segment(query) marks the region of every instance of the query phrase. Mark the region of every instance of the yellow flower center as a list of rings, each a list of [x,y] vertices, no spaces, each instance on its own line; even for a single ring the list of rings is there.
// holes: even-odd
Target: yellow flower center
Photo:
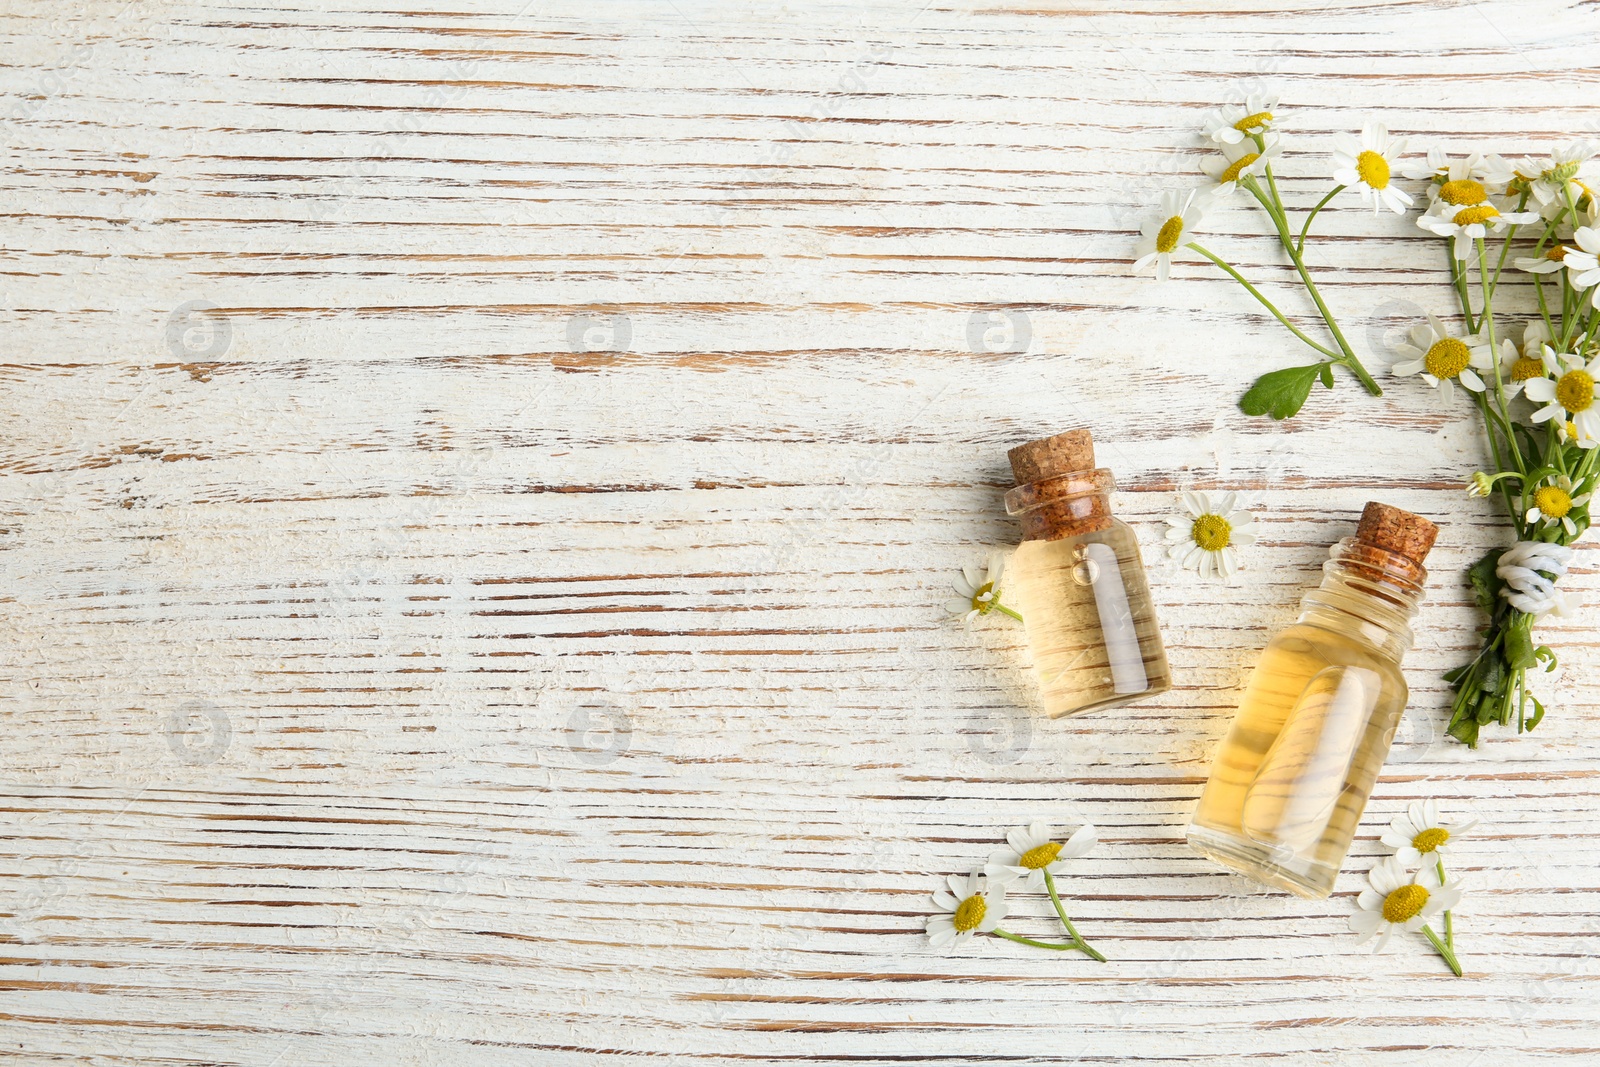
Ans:
[[[1420,853],[1431,853],[1435,851],[1449,840],[1450,834],[1442,828],[1429,828],[1417,834],[1412,841],[1412,846]]]
[[[1445,338],[1433,343],[1425,357],[1425,366],[1428,373],[1441,380],[1454,379],[1470,364],[1470,349],[1463,341],[1453,338]]]
[[[1163,253],[1171,253],[1176,249],[1182,236],[1184,224],[1181,216],[1175,215],[1166,220],[1157,235],[1156,244],[1157,251]]]
[[[1521,357],[1514,362],[1511,369],[1510,375],[1512,382],[1524,382],[1542,375],[1544,366],[1540,360],[1527,357]]]
[[[1197,546],[1208,552],[1215,552],[1227,547],[1231,540],[1231,524],[1222,516],[1214,514],[1206,514],[1194,519],[1191,529],[1191,537]]]
[[[990,582],[985,584],[975,591],[971,601],[972,608],[982,614],[987,614],[992,608],[996,599],[993,595],[994,583]]]
[[[1030,869],[1041,869],[1046,867],[1057,859],[1062,847],[1061,843],[1049,842],[1029,850],[1020,857],[1020,866]]]
[[[1564,433],[1568,439],[1576,439],[1577,435],[1577,431],[1575,423],[1569,420],[1563,424]]]
[[[1552,261],[1561,262],[1564,260],[1567,253],[1565,246],[1557,245],[1549,249],[1545,254],[1545,258]]]
[[[1356,169],[1361,180],[1372,189],[1382,189],[1387,187],[1390,182],[1391,172],[1389,162],[1380,154],[1371,150],[1364,150],[1357,156]]]
[[[1233,128],[1243,133],[1249,133],[1258,128],[1266,128],[1273,120],[1273,113],[1269,111],[1263,111],[1248,115],[1235,123]]]
[[[1465,206],[1480,204],[1487,199],[1486,188],[1480,183],[1471,179],[1458,179],[1445,182],[1439,192],[1440,199],[1452,205]]]
[[[1563,375],[1556,385],[1556,399],[1567,412],[1575,414],[1587,410],[1593,405],[1595,398],[1595,379],[1584,370],[1572,370]]]
[[[987,912],[985,898],[980,894],[975,894],[962,901],[958,906],[953,917],[953,925],[957,931],[964,932],[973,930],[979,926]]]
[[[1464,208],[1454,214],[1452,221],[1457,225],[1464,226],[1484,223],[1500,214],[1496,208],[1489,204],[1481,204],[1476,206]]]
[[[1237,181],[1242,171],[1260,158],[1259,154],[1249,153],[1242,156],[1225,169],[1217,180],[1221,184],[1226,184]]]
[[[1398,888],[1387,895],[1382,907],[1382,917],[1390,923],[1403,923],[1419,915],[1429,898],[1429,891],[1420,885],[1410,884]]]
[[[1558,520],[1564,518],[1571,509],[1573,502],[1569,493],[1560,487],[1552,486],[1543,486],[1534,493],[1534,501],[1543,516]]]

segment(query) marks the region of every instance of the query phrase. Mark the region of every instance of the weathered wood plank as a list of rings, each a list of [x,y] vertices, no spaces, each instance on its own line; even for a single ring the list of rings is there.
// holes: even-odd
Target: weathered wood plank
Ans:
[[[1484,453],[1470,418],[1401,383],[1375,401],[1344,382],[1289,425],[1248,421],[1231,401],[1291,348],[1242,293],[1197,263],[1164,289],[1127,275],[1133,230],[1163,187],[1199,181],[1194,129],[1205,109],[1252,80],[1272,81],[1303,151],[1284,164],[1284,194],[1302,208],[1322,196],[1328,136],[1376,113],[1420,142],[1521,153],[1599,130],[1594,4],[1120,1],[1061,4],[454,4],[448,12],[355,4],[13,3],[0,18],[0,120],[8,135],[0,307],[12,348],[0,369],[0,531],[6,652],[0,675],[0,1042],[18,1064],[589,1064],[645,1055],[665,1062],[1378,1063],[1600,1061],[1600,776],[1588,744],[1600,725],[1594,608],[1543,629],[1562,657],[1559,706],[1537,733],[1467,753],[1442,737],[1443,672],[1471,650],[1476,622],[1459,570],[1506,533],[1459,485]],[[1253,655],[1372,496],[1436,516],[1445,525],[1409,670],[1413,703],[1335,897],[1315,904],[1257,890],[1190,854],[1182,830]],[[1150,705],[1054,724],[1037,714],[1020,633],[996,622],[965,630],[940,608],[955,569],[1016,536],[1000,505],[1010,444],[1088,423],[1122,484],[1116,507],[1144,538],[1178,689]],[[982,860],[1009,826],[1036,816],[1097,823],[1104,843],[1065,883],[1077,917],[1114,962],[1054,959],[994,940],[945,957],[919,934],[936,878]],[[1457,914],[1469,979],[1453,980],[1416,944],[1374,958],[1351,943],[1344,921],[1387,818],[1419,796],[1483,820],[1461,857],[1472,891]],[[1369,350],[1410,315],[1448,309],[1440,251],[1406,220],[1365,215],[1352,200],[1319,218],[1328,297]],[[1240,488],[1265,532],[1233,583],[1205,583],[1159,556],[1158,536],[1177,489]],[[1257,219],[1235,204],[1212,215],[1213,244],[1305,315]],[[1047,902],[1022,898],[1017,930],[1049,932]],[[1585,545],[1568,584],[1594,599],[1597,569]]]

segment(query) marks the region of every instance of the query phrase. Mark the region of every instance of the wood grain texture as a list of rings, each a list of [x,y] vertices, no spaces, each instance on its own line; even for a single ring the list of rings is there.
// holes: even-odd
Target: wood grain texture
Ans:
[[[1474,424],[1406,383],[1373,400],[1345,380],[1287,425],[1244,419],[1232,400],[1292,349],[1233,284],[1195,263],[1164,288],[1127,276],[1134,230],[1162,187],[1197,182],[1201,113],[1258,78],[1278,88],[1297,147],[1282,169],[1295,206],[1321,196],[1330,135],[1376,113],[1419,142],[1520,153],[1597,131],[1599,11],[1593,1],[1318,3],[1277,0],[706,3],[223,3],[15,0],[0,17],[5,357],[0,415],[0,768],[0,1057],[19,1064],[255,1065],[712,1063],[1600,1064],[1599,605],[1543,630],[1563,658],[1547,723],[1469,754],[1443,737],[1445,670],[1473,646],[1475,620],[1459,569],[1506,533],[1459,485],[1484,455]],[[1253,656],[1372,497],[1432,516],[1443,526],[1409,674],[1415,699],[1335,896],[1315,904],[1254,888],[1188,852],[1182,831]],[[1179,689],[1139,708],[1054,723],[1037,715],[1020,632],[996,620],[969,631],[941,611],[953,571],[1016,536],[1000,505],[1010,445],[1087,424],[1120,480],[1117,511],[1141,532]],[[1064,883],[1081,927],[1113,960],[1105,966],[987,939],[943,956],[920,935],[937,879],[986,857],[1009,826],[1037,817],[1099,825],[1104,843]],[[1420,796],[1483,820],[1459,858],[1472,890],[1457,915],[1467,979],[1453,980],[1420,941],[1372,957],[1344,929],[1386,820]],[[1320,221],[1327,296],[1368,346],[1421,310],[1449,310],[1438,242],[1347,201]],[[1177,489],[1238,488],[1265,530],[1232,583],[1201,582],[1155,550]],[[1260,219],[1236,205],[1211,219],[1214,247],[1294,301]],[[1569,584],[1599,604],[1593,546],[1582,545]],[[1018,932],[1048,934],[1048,903],[1022,898]]]

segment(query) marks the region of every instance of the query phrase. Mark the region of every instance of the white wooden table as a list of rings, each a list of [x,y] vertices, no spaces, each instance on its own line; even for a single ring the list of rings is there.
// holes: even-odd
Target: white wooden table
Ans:
[[[1346,380],[1287,425],[1247,419],[1232,404],[1254,375],[1299,356],[1236,286],[1192,262],[1165,288],[1127,276],[1134,230],[1162,187],[1197,182],[1202,111],[1261,79],[1284,94],[1286,195],[1303,208],[1324,191],[1330,135],[1375,114],[1422,142],[1520,153],[1596,131],[1600,10],[1591,2],[1321,4],[1063,0],[988,8],[938,2],[646,3],[258,4],[15,0],[4,13],[4,423],[0,1059],[21,1064],[239,1065],[709,1063],[1600,1063],[1599,597],[1589,545],[1570,582],[1596,605],[1545,633],[1562,655],[1558,707],[1532,737],[1494,732],[1477,753],[1444,738],[1444,671],[1475,644],[1460,568],[1506,534],[1458,485],[1483,457],[1477,427],[1411,383],[1372,400]],[[1427,513],[1445,525],[1409,671],[1415,700],[1335,897],[1315,904],[1258,889],[1190,854],[1182,833],[1246,670],[1369,497]],[[1016,538],[1001,505],[1007,446],[1088,424],[1122,483],[1116,507],[1142,534],[1180,690],[1139,708],[1051,723],[1032,704],[1020,630],[997,618],[968,631],[941,609],[955,569]],[[1104,841],[1063,886],[1106,966],[984,938],[952,956],[926,946],[927,894],[1031,817],[1098,824]],[[1370,956],[1344,925],[1384,823],[1421,796],[1482,820],[1459,859],[1472,887],[1457,920],[1468,977],[1454,980],[1418,938]],[[1363,342],[1449,301],[1436,240],[1348,200],[1324,217],[1328,296]],[[1161,522],[1181,488],[1238,488],[1266,530],[1232,583],[1204,582],[1158,555]],[[1302,313],[1259,219],[1238,207],[1213,218],[1213,241]],[[1025,897],[1014,930],[1050,935],[1047,903]]]

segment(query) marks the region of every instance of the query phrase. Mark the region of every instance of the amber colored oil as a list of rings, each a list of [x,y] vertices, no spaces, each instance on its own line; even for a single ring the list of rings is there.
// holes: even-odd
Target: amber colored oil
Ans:
[[[1008,599],[1023,616],[1042,698],[1049,716],[1059,717],[1122,704],[1170,689],[1171,680],[1135,535],[1124,523],[1114,519],[1105,528],[1058,539],[1023,541],[1013,556],[1005,586]]]
[[[1236,717],[1219,750],[1188,833],[1189,844],[1205,855],[1267,883],[1309,898],[1323,898],[1330,893],[1391,743],[1409,694],[1399,663],[1412,638],[1407,624],[1416,602],[1405,594],[1378,595],[1336,559],[1329,562],[1323,587],[1307,595],[1300,620],[1271,639],[1249,681]]]

